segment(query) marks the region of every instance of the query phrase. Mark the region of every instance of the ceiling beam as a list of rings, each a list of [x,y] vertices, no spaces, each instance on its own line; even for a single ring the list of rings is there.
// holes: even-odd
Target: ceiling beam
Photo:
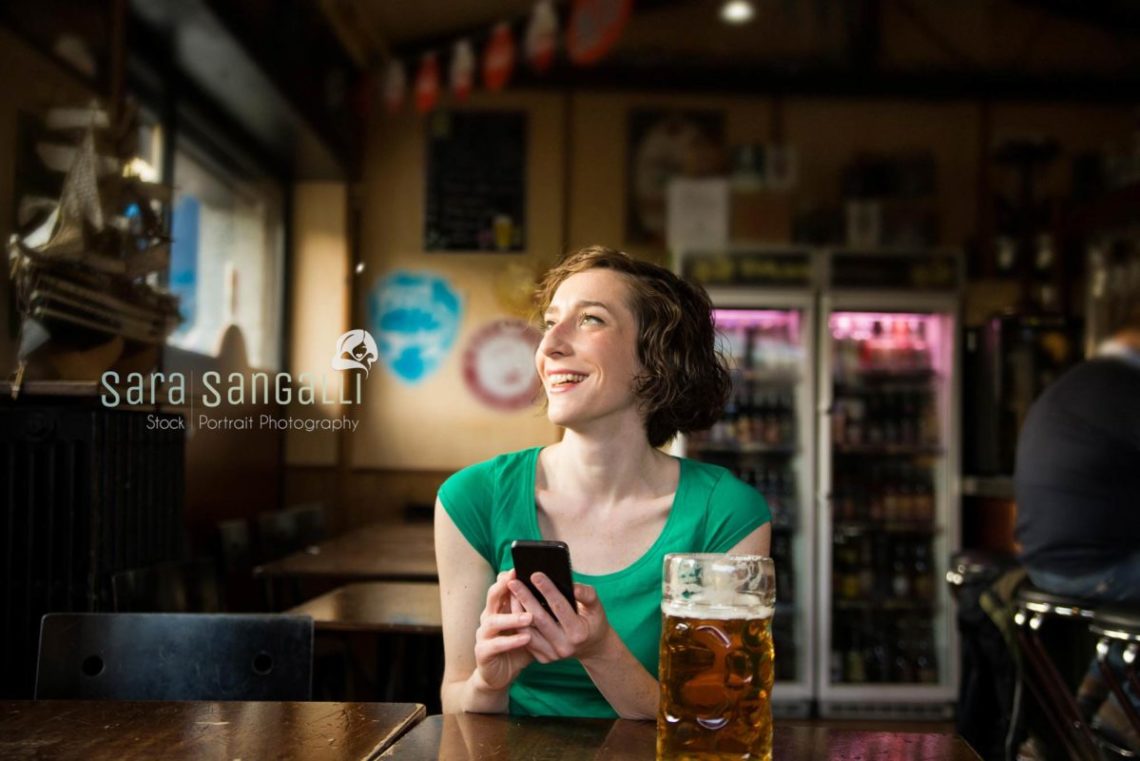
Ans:
[[[1118,34],[1124,33],[1131,35],[1140,34],[1140,5],[1134,0],[1014,0],[1020,4],[1036,8],[1066,19],[1097,27]]]
[[[609,60],[592,67],[576,68],[561,60],[545,75],[532,74],[525,65],[518,66],[509,87],[538,89],[667,92],[706,94],[779,95],[783,96],[889,98],[912,100],[993,100],[1116,103],[1133,104],[1140,89],[1140,75],[1104,77],[1060,73],[1036,74],[1008,71],[944,70],[903,72],[882,70],[862,72],[843,66],[811,63],[771,65],[704,66],[697,64],[668,64],[642,65],[620,60]]]
[[[516,41],[521,40],[530,19],[529,13],[512,19],[490,18],[479,25],[456,28],[441,33],[392,46],[391,56],[410,62],[416,62],[425,53],[432,51],[449,53],[456,41],[462,38],[469,38],[478,48],[483,40],[488,37],[496,23],[504,20],[511,24]],[[631,20],[649,13],[676,5],[692,4],[695,0],[636,0]],[[565,30],[568,18],[567,0],[555,0],[555,6],[559,19],[559,28]]]

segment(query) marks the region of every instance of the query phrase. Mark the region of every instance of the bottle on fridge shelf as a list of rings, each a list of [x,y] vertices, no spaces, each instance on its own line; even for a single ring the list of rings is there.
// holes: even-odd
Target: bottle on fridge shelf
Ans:
[[[901,683],[913,683],[917,681],[917,675],[913,653],[913,641],[910,629],[901,620],[897,628],[898,644],[896,651],[893,672],[893,681]]]
[[[932,627],[924,623],[919,626],[914,658],[917,682],[929,684],[938,682],[938,669],[937,660],[934,653],[934,641]]]
[[[845,658],[844,671],[844,681],[854,684],[866,682],[866,676],[863,646],[863,639],[859,630],[849,630],[849,640]]]
[[[913,563],[912,567],[913,579],[911,586],[915,599],[928,602],[933,599],[934,591],[934,580],[930,560],[929,542],[918,540],[913,547]]]
[[[910,571],[904,545],[896,540],[893,547],[892,578],[892,594],[897,599],[907,599],[911,591],[911,582]]]
[[[724,353],[729,360],[732,368],[742,370],[748,367],[749,361],[749,335],[744,327],[735,325],[721,328],[720,331],[724,341],[723,348]]]

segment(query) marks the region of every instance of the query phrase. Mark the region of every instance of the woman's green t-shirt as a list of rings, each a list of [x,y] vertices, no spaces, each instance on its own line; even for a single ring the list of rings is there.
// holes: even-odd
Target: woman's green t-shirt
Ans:
[[[648,672],[656,678],[661,621],[660,607],[663,560],[666,554],[676,552],[726,552],[751,532],[771,519],[764,497],[722,467],[681,458],[679,481],[674,502],[661,534],[647,552],[626,568],[606,575],[573,574],[575,581],[595,587],[614,631]],[[496,574],[514,567],[509,547],[513,540],[542,540],[537,518],[535,477],[540,446],[496,457],[454,473],[439,489],[440,501],[455,525]],[[531,663],[510,688],[510,713],[520,715],[617,717],[576,658],[547,664]]]

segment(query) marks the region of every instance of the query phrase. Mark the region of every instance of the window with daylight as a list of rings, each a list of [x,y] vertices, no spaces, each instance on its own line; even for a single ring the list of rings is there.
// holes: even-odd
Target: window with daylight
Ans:
[[[219,353],[223,337],[232,325],[240,329],[250,367],[268,370],[280,370],[281,301],[283,288],[284,200],[280,185],[270,180],[252,178],[226,166],[188,140],[179,140],[175,148],[173,172],[174,197],[171,232],[173,238],[169,287],[179,297],[182,323],[168,342],[177,347],[213,356]]]

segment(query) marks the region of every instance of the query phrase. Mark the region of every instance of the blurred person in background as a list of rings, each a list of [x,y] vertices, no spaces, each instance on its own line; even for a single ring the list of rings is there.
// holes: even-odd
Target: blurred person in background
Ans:
[[[1094,357],[1074,367],[1049,386],[1031,408],[1019,436],[1015,475],[1017,510],[1016,536],[1022,548],[1021,559],[1033,584],[1045,591],[1140,608],[1140,301],[1129,306],[1110,338],[1098,347]],[[1105,700],[1108,690],[1094,662],[1078,691],[1078,702],[1086,717],[1114,740],[1140,752],[1140,741],[1114,697]],[[1114,647],[1109,662],[1118,670],[1123,668],[1120,648]],[[1126,689],[1134,705],[1140,707],[1140,697]]]
[[[666,454],[659,449],[676,435],[710,427],[721,415],[732,382],[718,351],[708,294],[665,269],[609,248],[593,246],[572,253],[544,276],[536,295],[545,334],[536,352],[536,366],[544,387],[548,419],[566,430],[561,442],[498,456],[455,473],[440,489],[435,512],[436,552],[442,598],[445,668],[441,693],[444,711],[654,719],[660,698],[657,678],[663,557],[669,552],[721,552],[768,555],[770,540],[770,514],[763,497],[724,468]],[[574,607],[542,573],[532,578],[553,609],[548,614],[511,570],[510,543],[517,539],[554,539],[569,544],[576,578]]]

